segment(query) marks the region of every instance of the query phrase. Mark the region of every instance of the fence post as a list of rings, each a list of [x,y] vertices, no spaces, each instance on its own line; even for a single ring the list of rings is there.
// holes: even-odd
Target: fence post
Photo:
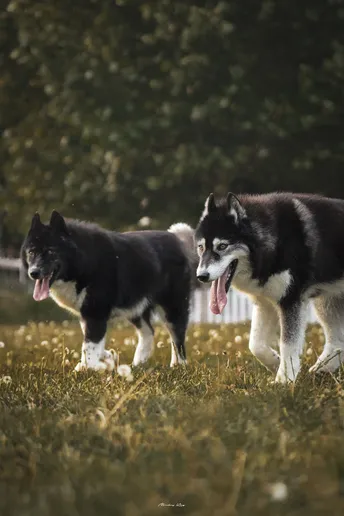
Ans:
[[[1,257],[4,253],[3,241],[4,229],[4,221],[6,217],[7,213],[7,211],[5,210],[3,210],[0,215],[0,255]]]

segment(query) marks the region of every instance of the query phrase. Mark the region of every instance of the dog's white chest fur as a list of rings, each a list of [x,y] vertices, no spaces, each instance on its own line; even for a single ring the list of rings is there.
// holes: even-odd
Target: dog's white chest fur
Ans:
[[[65,282],[60,280],[56,280],[50,290],[50,296],[58,305],[79,317],[80,317],[80,310],[86,295],[86,289],[84,289],[78,294],[77,294],[75,282]],[[142,314],[149,304],[148,298],[144,298],[134,305],[126,309],[114,309],[111,313],[110,319],[122,318],[131,319],[141,316]]]
[[[56,280],[53,284],[50,290],[50,296],[58,305],[67,310],[78,316],[80,315],[80,310],[86,294],[86,289],[83,289],[78,295],[76,289],[76,282],[65,282],[61,280]]]
[[[280,300],[287,292],[292,282],[292,276],[289,270],[282,271],[281,273],[271,275],[267,282],[263,285],[259,285],[259,281],[255,279],[252,279],[252,270],[250,266],[248,258],[241,258],[239,261],[236,273],[233,282],[233,286],[237,289],[249,295],[256,296],[262,296],[270,299],[276,302]]]

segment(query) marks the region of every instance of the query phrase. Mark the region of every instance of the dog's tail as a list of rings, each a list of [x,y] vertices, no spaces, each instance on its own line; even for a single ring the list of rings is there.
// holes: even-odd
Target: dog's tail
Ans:
[[[196,251],[194,239],[194,231],[191,226],[185,223],[179,222],[171,225],[168,231],[174,233],[177,237],[182,243],[184,247],[187,257],[191,267],[192,279],[191,286],[192,284],[192,289],[199,287],[199,283],[196,277],[196,271],[198,264],[199,259]]]

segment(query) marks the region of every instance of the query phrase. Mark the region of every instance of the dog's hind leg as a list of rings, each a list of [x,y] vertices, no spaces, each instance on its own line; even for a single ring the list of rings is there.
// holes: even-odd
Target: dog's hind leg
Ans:
[[[273,372],[277,371],[280,362],[278,353],[274,349],[278,349],[279,333],[280,324],[276,308],[268,301],[264,299],[257,299],[254,304],[252,317],[251,328],[249,343],[249,348],[253,355],[267,368]]]
[[[301,357],[303,350],[303,345],[305,338],[305,332],[307,324],[307,314],[308,302],[299,300],[291,304],[282,303],[279,307],[279,312],[281,329],[280,344],[280,365],[275,379],[276,383],[286,383],[290,381],[295,381],[301,367]]]
[[[321,296],[315,299],[314,304],[319,320],[323,328],[326,339],[324,349],[314,365],[310,368],[310,372],[333,372],[337,370],[344,361],[344,296],[330,297]]]
[[[170,366],[173,367],[179,364],[187,364],[186,358],[185,341],[186,332],[188,324],[189,312],[189,301],[187,297],[181,302],[179,306],[173,301],[163,306],[165,323],[171,338],[171,359]]]
[[[154,349],[154,329],[151,323],[151,308],[147,308],[141,317],[135,318],[131,320],[132,323],[136,328],[138,336],[138,342],[135,353],[133,361],[133,366],[136,366],[145,362],[153,355]]]

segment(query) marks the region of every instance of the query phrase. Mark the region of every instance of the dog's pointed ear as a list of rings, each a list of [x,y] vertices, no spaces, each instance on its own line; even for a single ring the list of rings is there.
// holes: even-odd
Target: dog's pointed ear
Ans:
[[[217,207],[215,201],[214,195],[212,192],[205,201],[204,210],[201,217],[202,219],[207,215],[210,213],[214,213],[217,209]]]
[[[55,210],[53,210],[51,216],[49,224],[54,231],[58,233],[68,234],[67,226],[63,217],[60,213]]]
[[[38,229],[43,225],[41,221],[40,216],[38,212],[36,212],[33,217],[32,220],[31,224],[30,231],[33,231]]]
[[[234,220],[236,224],[246,218],[247,218],[247,215],[245,210],[239,200],[233,193],[229,192],[227,196],[227,201],[228,211],[231,216],[233,216]]]
[[[208,197],[205,203],[205,209],[206,209],[208,213],[215,212],[217,208],[216,205],[214,195],[212,192]]]

